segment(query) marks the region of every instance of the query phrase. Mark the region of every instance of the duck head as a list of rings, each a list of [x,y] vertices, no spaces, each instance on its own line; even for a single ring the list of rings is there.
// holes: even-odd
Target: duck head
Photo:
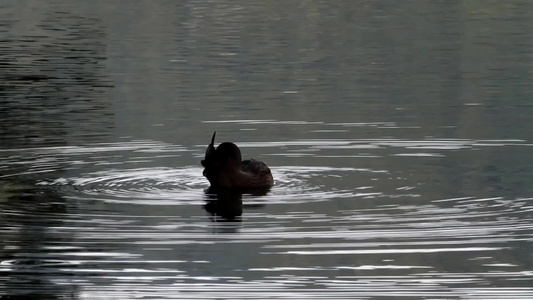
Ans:
[[[202,166],[204,167],[203,174],[209,181],[212,186],[231,186],[232,178],[235,178],[235,174],[239,174],[241,167],[241,161],[242,159],[240,149],[234,143],[228,142],[223,142],[215,148],[214,143],[216,132],[213,135],[211,142],[207,147],[204,160],[201,161]]]
[[[202,166],[207,169],[211,169],[215,168],[220,169],[225,169],[233,167],[237,168],[241,167],[242,156],[239,147],[233,143],[229,142],[224,142],[220,144],[217,148],[214,147],[214,143],[216,132],[214,132],[211,142],[207,147],[204,160],[201,161]],[[204,174],[205,176],[205,169]]]
[[[216,149],[215,155],[217,164],[224,169],[233,168],[240,169],[241,167],[242,158],[241,153],[239,148],[236,144],[229,142],[222,142]]]

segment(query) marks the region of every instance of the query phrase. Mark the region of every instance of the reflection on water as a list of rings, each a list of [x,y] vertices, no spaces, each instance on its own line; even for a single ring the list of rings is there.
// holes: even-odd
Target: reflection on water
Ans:
[[[419,164],[433,164],[457,151],[490,151],[498,147],[531,147],[523,141],[513,140],[476,141],[460,140],[345,140],[324,138],[319,140],[296,140],[284,144],[298,150],[287,154],[307,151],[311,158],[320,157],[324,151],[335,157],[352,148],[371,152],[367,159],[387,160],[391,167],[381,169],[323,166],[272,166],[277,185],[265,195],[209,193],[201,166],[157,167],[159,160],[189,154],[199,163],[205,146],[185,147],[153,142],[87,145],[82,147],[57,147],[4,150],[2,164],[22,169],[36,168],[34,183],[17,182],[30,174],[14,172],[3,175],[1,208],[4,216],[2,223],[4,242],[1,273],[11,291],[26,292],[42,293],[75,294],[80,298],[111,297],[131,297],[140,292],[150,297],[174,297],[176,292],[210,298],[257,297],[267,292],[272,297],[287,297],[293,293],[329,298],[396,296],[411,297],[465,297],[470,294],[479,299],[496,295],[528,295],[532,290],[514,287],[528,285],[532,274],[525,266],[532,263],[527,246],[533,229],[531,218],[533,198],[482,197],[430,198],[426,197],[439,183],[411,178],[412,174],[398,173],[395,166],[405,153],[440,153],[421,157],[430,160]],[[255,147],[281,156],[280,146],[270,142],[241,143],[244,154]],[[27,161],[13,161],[22,156]]]
[[[131,2],[110,1],[85,4],[56,0],[46,3],[27,1],[0,4],[0,218],[0,299],[384,299],[394,297],[409,299],[533,299],[531,244],[533,231],[531,116],[529,66],[531,2],[421,2],[241,1]],[[264,192],[210,191],[201,166],[207,136],[216,130],[221,141],[233,141],[241,148],[244,158],[257,158],[268,162],[276,182],[272,189]]]

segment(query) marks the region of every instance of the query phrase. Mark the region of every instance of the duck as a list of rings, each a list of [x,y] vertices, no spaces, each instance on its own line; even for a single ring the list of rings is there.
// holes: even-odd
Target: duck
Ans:
[[[214,143],[216,135],[216,130],[212,137],[211,142],[207,147],[204,160],[201,160],[201,164],[204,168],[203,174],[209,181],[212,189],[223,188],[246,189],[269,189],[274,185],[274,180],[270,169],[264,162],[251,159],[243,161],[240,149],[237,145],[231,142],[224,142],[220,144],[215,148]]]

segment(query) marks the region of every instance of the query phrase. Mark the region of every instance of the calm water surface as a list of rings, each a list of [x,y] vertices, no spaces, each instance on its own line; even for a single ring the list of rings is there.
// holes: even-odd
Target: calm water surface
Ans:
[[[0,299],[533,299],[533,141],[532,83],[533,9],[531,1],[175,1],[0,1]],[[214,130],[219,141],[236,141],[245,158],[258,158],[270,164],[276,184],[267,194],[211,195],[199,162]]]

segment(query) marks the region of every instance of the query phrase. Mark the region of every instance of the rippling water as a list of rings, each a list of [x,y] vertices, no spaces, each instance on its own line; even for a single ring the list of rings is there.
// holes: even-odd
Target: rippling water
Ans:
[[[45,5],[35,0],[0,4],[0,183],[0,299],[533,299],[533,183],[529,65],[531,6],[529,1],[436,3],[372,1],[355,2],[305,1],[254,1],[127,2],[110,1],[85,4],[56,0]],[[199,164],[214,129],[220,142],[233,141],[240,146],[244,157],[264,160],[271,168],[276,183],[269,192],[212,194]]]
[[[390,169],[297,165],[271,167],[277,184],[266,196],[243,195],[244,215],[233,222],[222,222],[224,217],[210,216],[203,209],[209,197],[205,194],[206,183],[199,166],[167,167],[157,166],[159,160],[188,154],[200,160],[205,145],[187,147],[151,141],[69,147],[51,147],[4,150],[1,163],[27,172],[11,172],[2,176],[4,198],[0,205],[4,216],[2,231],[4,243],[1,273],[10,291],[60,294],[71,293],[80,298],[176,297],[214,299],[225,298],[290,298],[296,295],[315,298],[416,297],[497,299],[528,298],[532,291],[528,287],[533,274],[526,266],[532,264],[528,246],[531,241],[533,197],[479,197],[474,195],[451,198],[432,198],[426,185],[433,185],[431,177],[421,182],[411,174]],[[243,152],[255,146],[268,153],[290,157],[295,153],[306,152],[312,157],[343,157],[347,149],[365,149],[365,159],[386,160],[390,163],[410,157],[420,159],[438,160],[454,151],[485,151],[499,147],[527,148],[531,146],[523,141],[513,140],[482,141],[429,139],[417,141],[386,139],[364,140],[321,139],[317,140],[296,140],[284,144],[296,150],[284,155],[276,142],[242,143]],[[33,178],[31,185],[20,178]]]

